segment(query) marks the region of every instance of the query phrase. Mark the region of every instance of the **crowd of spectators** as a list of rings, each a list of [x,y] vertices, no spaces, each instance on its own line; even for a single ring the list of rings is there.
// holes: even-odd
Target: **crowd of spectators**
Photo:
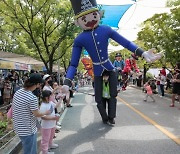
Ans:
[[[50,74],[40,73],[31,69],[31,72],[25,74],[20,77],[19,73],[14,71],[9,72],[6,77],[1,77],[1,85],[0,89],[1,93],[1,105],[10,106],[12,107],[8,110],[8,114],[11,108],[14,128],[15,132],[19,137],[22,142],[23,149],[24,153],[37,153],[37,131],[40,126],[42,138],[41,143],[41,148],[42,154],[48,154],[54,152],[49,152],[49,149],[58,147],[59,146],[52,141],[56,137],[55,132],[58,133],[61,128],[61,123],[59,123],[59,118],[61,114],[65,107],[72,107],[70,100],[75,90],[78,90],[78,85],[83,86],[86,84],[90,84],[91,79],[87,76],[83,76],[81,73],[77,74],[75,78],[72,82],[72,86],[69,90],[69,94],[63,87],[64,78],[64,74],[61,74],[58,79],[58,74]]]
[[[46,75],[44,78],[48,75],[47,74],[43,72],[38,72],[34,70],[32,70],[29,72],[23,73],[23,74],[17,71],[12,70],[8,72],[7,75],[1,74],[0,75],[0,106],[7,106],[10,104],[11,104],[14,93],[18,90],[23,87],[24,83],[29,77],[30,74],[35,73],[40,73],[42,77],[45,75]],[[90,76],[86,76],[80,73],[77,73],[77,74],[72,82],[72,87],[70,87],[70,97],[74,97],[73,96],[74,91],[77,91],[79,86],[82,87],[85,85],[91,85],[92,83],[92,79]],[[65,75],[66,74],[62,73],[59,75],[56,73],[52,73],[54,74],[48,74],[51,80],[51,82],[50,84],[53,89],[53,83],[55,87],[56,83],[59,87],[60,85],[62,86],[64,81]],[[33,94],[37,96],[40,101],[40,97],[41,91],[43,87],[39,88],[41,89],[35,89],[33,92]],[[48,84],[49,83],[45,82],[47,80],[44,80],[44,84]],[[63,100],[68,103],[70,101]],[[47,78],[48,80],[50,79],[48,78]],[[42,86],[44,86],[43,83]]]
[[[165,91],[168,94],[172,94],[171,102],[170,107],[174,107],[175,105],[175,101],[176,99],[179,104],[180,102],[180,63],[178,62],[173,70],[168,70],[168,73],[166,73],[166,68],[164,67],[160,70],[159,74],[156,78],[154,75],[154,79],[152,79],[148,81],[151,86],[151,88],[154,94],[158,93],[157,94],[161,97],[164,97],[165,95]]]

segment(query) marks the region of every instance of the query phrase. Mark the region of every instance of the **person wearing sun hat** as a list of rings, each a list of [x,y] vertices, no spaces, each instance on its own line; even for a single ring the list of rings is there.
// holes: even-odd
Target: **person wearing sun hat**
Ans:
[[[20,89],[14,94],[12,104],[12,116],[15,133],[17,134],[22,142],[23,152],[26,154],[33,154],[37,153],[37,124],[36,126],[37,118],[35,117],[40,117],[45,116],[51,114],[52,110],[52,109],[42,112],[39,111],[38,104],[38,100],[36,96],[32,93],[37,87],[38,89],[43,81],[43,80],[40,74],[36,73],[32,73],[29,77],[24,83],[24,87]]]
[[[102,12],[98,8],[96,0],[70,0],[75,14],[75,24],[83,29],[83,32],[81,33],[75,38],[72,51],[72,56],[70,64],[66,74],[66,78],[64,82],[64,86],[70,87],[72,85],[72,81],[77,70],[78,65],[82,49],[85,49],[88,53],[92,60],[94,70],[95,100],[97,103],[97,107],[99,111],[103,121],[108,120],[115,124],[114,118],[116,117],[116,109],[111,111],[113,116],[107,119],[103,115],[104,109],[102,101],[102,75],[105,70],[109,71],[109,86],[111,98],[111,103],[116,104],[117,89],[114,87],[117,87],[117,78],[116,74],[115,69],[109,58],[108,53],[108,43],[110,38],[114,40],[121,45],[137,55],[145,58],[147,62],[152,62],[156,60],[161,58],[162,53],[154,54],[152,50],[150,51],[144,52],[144,50],[140,48],[135,44],[122,36],[117,32],[110,27],[105,25],[100,25],[100,20],[102,16]]]

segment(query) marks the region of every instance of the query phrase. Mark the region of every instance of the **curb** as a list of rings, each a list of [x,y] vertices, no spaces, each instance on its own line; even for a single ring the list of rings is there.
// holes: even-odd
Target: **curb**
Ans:
[[[19,153],[22,147],[21,142],[18,136],[16,135],[13,139],[8,145],[7,143],[7,146],[3,149],[1,151],[2,154],[15,154]]]

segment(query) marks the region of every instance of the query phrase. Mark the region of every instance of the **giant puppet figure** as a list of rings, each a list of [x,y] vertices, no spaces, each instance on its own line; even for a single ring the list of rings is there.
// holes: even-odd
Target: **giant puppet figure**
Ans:
[[[117,91],[117,79],[114,67],[108,57],[108,43],[110,38],[137,55],[145,58],[147,62],[152,62],[157,59],[161,58],[162,54],[155,54],[149,51],[145,52],[135,44],[131,42],[109,27],[104,25],[99,25],[100,20],[101,18],[101,14],[97,7],[96,0],[70,0],[75,14],[75,23],[83,29],[83,32],[81,33],[75,38],[72,51],[72,56],[70,65],[67,72],[65,82],[64,80],[64,85],[71,86],[71,80],[73,79],[76,72],[79,61],[81,54],[82,49],[85,48],[92,59],[94,71],[95,95],[95,100],[97,103],[97,107],[102,118],[102,121],[106,123],[115,124],[116,110],[116,105],[117,99],[116,101]],[[102,95],[103,79],[102,74],[106,69],[109,73],[109,80],[110,102],[108,108],[108,114],[102,102]]]

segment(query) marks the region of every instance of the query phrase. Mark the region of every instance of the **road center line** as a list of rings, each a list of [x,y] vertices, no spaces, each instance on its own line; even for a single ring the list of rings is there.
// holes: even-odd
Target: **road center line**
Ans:
[[[138,114],[147,121],[153,125],[157,128],[162,132],[176,143],[179,145],[180,145],[180,138],[179,138],[172,133],[170,132],[166,129],[160,125],[156,122],[152,120],[152,119],[145,115],[141,112],[125,101],[118,96],[117,99],[118,100],[120,101],[131,109]]]

